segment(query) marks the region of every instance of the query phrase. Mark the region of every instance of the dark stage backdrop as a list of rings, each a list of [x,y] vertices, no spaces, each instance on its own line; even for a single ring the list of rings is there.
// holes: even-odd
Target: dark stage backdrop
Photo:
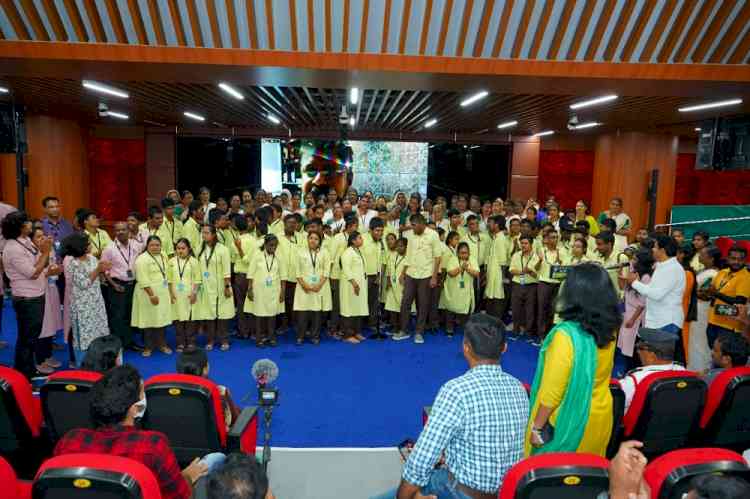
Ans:
[[[238,194],[244,189],[249,189],[254,193],[260,186],[260,166],[261,158],[260,141],[255,139],[240,139],[228,140],[221,138],[193,137],[176,137],[176,177],[179,191],[190,190],[197,199],[199,187],[206,186],[212,191],[212,199]]]
[[[428,155],[428,181],[427,196],[433,199],[437,196],[442,195],[449,199],[453,195],[459,193],[466,193],[475,194],[484,199],[507,198],[511,150],[511,145],[472,145],[450,144],[429,144]]]
[[[90,137],[87,141],[87,152],[91,178],[90,182],[91,190],[90,195],[92,207],[107,223],[125,219],[132,209],[144,210],[146,202],[145,161],[145,142],[141,139],[114,139]]]
[[[573,208],[578,200],[583,200],[591,207],[594,160],[594,151],[587,151],[541,150],[539,158],[537,197],[543,203],[549,195],[554,195],[564,209]]]

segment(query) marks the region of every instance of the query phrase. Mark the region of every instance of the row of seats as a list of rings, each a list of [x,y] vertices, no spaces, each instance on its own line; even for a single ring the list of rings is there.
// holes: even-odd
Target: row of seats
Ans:
[[[726,258],[728,254],[729,249],[736,245],[744,248],[747,252],[747,257],[746,259],[747,263],[750,263],[750,241],[745,240],[737,241],[726,236],[722,236],[714,240],[715,246],[719,248],[721,252],[723,257]]]
[[[73,454],[51,458],[42,464],[32,483],[18,480],[11,466],[0,458],[0,482],[3,486],[4,496],[10,499],[51,499],[69,497],[86,497],[130,499],[157,499],[161,497],[158,484],[151,471],[139,462],[115,456],[91,454]],[[499,499],[538,499],[552,497],[559,499],[594,499],[609,488],[608,460],[596,455],[567,453],[551,453],[528,458],[513,466],[505,476]],[[680,499],[689,489],[690,482],[696,475],[719,474],[750,478],[750,469],[740,454],[724,449],[710,448],[676,450],[665,454],[648,464],[643,477],[650,488],[653,499]]]
[[[702,378],[695,373],[687,371],[667,371],[650,374],[639,383],[628,411],[624,412],[625,396],[617,380],[613,379],[610,384],[613,401],[613,430],[606,455],[613,458],[622,440],[638,440],[644,443],[643,453],[651,458],[672,450],[692,446],[721,447],[741,452],[750,447],[750,367],[739,367],[723,371],[708,387]],[[421,421],[426,424],[430,408],[425,406]],[[531,387],[525,385],[528,392]]]
[[[201,377],[177,374],[161,374],[148,379],[143,383],[149,407],[141,423],[144,429],[159,431],[166,435],[180,465],[187,465],[195,458],[213,452],[237,452],[254,453],[257,440],[258,419],[256,406],[245,408],[230,429],[226,427],[222,400],[216,383]],[[89,416],[89,394],[92,387],[101,377],[100,373],[73,370],[53,373],[41,388],[39,397],[34,396],[29,382],[18,371],[0,366],[0,454],[7,456],[18,465],[29,457],[29,450],[34,448],[34,453],[48,457],[49,452],[40,451],[39,441],[46,438],[53,444],[70,429],[91,427]]]

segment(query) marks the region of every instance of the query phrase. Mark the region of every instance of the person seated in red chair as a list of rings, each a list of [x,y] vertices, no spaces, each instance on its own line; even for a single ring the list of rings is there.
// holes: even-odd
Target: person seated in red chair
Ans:
[[[642,366],[631,371],[620,381],[620,385],[625,395],[625,412],[627,412],[636,391],[637,385],[651,373],[665,371],[684,371],[685,367],[674,362],[675,346],[679,338],[676,334],[656,329],[642,328],[638,330],[639,341],[636,347]]]
[[[718,336],[714,342],[711,354],[713,368],[704,374],[704,379],[707,385],[711,384],[717,376],[727,369],[746,366],[750,352],[750,346],[747,341],[742,335],[735,333],[723,332]]]
[[[146,399],[141,376],[133,366],[125,365],[110,370],[93,386],[90,395],[90,414],[96,429],[74,429],[65,434],[54,449],[54,456],[76,453],[86,453],[109,454],[133,459],[146,465],[156,476],[163,499],[187,499],[191,497],[193,484],[208,472],[211,466],[223,462],[224,454],[219,461],[210,455],[201,460],[197,458],[182,471],[165,435],[159,432],[140,430],[135,427],[135,421],[144,415],[146,408]]]

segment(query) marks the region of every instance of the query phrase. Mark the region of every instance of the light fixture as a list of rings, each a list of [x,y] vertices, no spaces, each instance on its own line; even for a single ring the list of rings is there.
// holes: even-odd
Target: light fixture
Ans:
[[[551,135],[555,133],[555,131],[553,130],[548,130],[546,131],[542,131],[531,136],[534,137],[539,137]]]
[[[740,104],[744,101],[741,99],[731,99],[729,100],[719,101],[703,104],[696,105],[680,108],[677,110],[680,112],[689,112],[728,106]]]
[[[464,100],[460,103],[461,107],[465,107],[470,105],[479,100],[484,98],[485,97],[489,94],[487,91],[481,91]]]
[[[244,95],[237,90],[231,86],[225,83],[222,82],[218,84],[219,88],[221,89],[235,98],[239,100],[244,100]]]
[[[510,121],[502,123],[501,123],[497,125],[498,130],[499,129],[503,129],[513,127],[517,125],[519,123],[516,121]]]
[[[147,119],[143,119],[143,122],[150,125],[162,127],[166,127],[168,125],[159,122],[153,121]]]
[[[0,87],[0,93],[9,93],[9,89],[5,87]]]
[[[126,114],[113,111],[112,112],[111,110],[107,112],[107,116],[110,116],[116,118],[126,120],[130,117]]]
[[[611,94],[576,103],[569,106],[573,110],[577,109],[591,106],[615,100],[619,97],[615,94]]]
[[[429,128],[433,126],[437,123],[437,119],[433,118],[426,122],[424,125],[425,128]]]
[[[579,130],[583,129],[592,128],[601,125],[601,123],[595,122],[589,122],[574,126],[570,129],[575,130]]]
[[[126,99],[129,98],[129,94],[121,90],[102,84],[98,82],[87,80],[83,80],[82,83],[83,87],[98,92],[117,97]]]
[[[354,127],[356,123],[355,117],[353,115],[349,120],[349,125],[352,127]]]
[[[268,114],[267,117],[271,122],[277,125],[281,123],[281,121],[275,116],[271,114]]]
[[[197,121],[205,121],[205,117],[202,116],[191,112],[186,111],[182,114],[187,117]]]
[[[353,87],[350,91],[350,103],[354,105],[355,104],[357,104],[359,97],[359,90],[357,87]]]
[[[699,132],[701,131],[701,128],[700,127],[696,127],[695,129],[694,127],[694,131]]]

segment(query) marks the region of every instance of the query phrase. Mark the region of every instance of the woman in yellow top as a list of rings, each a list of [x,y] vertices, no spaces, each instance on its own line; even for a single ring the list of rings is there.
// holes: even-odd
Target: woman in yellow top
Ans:
[[[395,242],[395,252],[390,254],[386,262],[386,276],[387,282],[385,287],[386,291],[385,311],[388,312],[389,319],[394,328],[398,329],[400,322],[400,317],[401,303],[403,295],[403,285],[399,278],[403,272],[406,265],[406,253],[408,242],[407,238],[401,237]],[[399,337],[409,338],[405,334],[396,336]],[[398,330],[397,333],[402,333]]]
[[[244,310],[244,303],[247,292],[247,271],[251,260],[258,249],[259,243],[255,234],[255,221],[253,216],[234,215],[233,223],[240,234],[234,242],[233,248],[236,253],[236,260],[233,265],[233,273],[232,277],[237,324],[237,334],[239,338],[246,339],[250,338],[255,321]]]
[[[312,343],[316,345],[320,343],[320,330],[324,313],[331,310],[332,303],[330,286],[328,278],[330,271],[330,257],[327,251],[321,248],[321,235],[317,232],[309,232],[307,236],[308,249],[297,251],[295,269],[297,282],[294,297],[293,310],[297,320],[296,329],[297,338],[296,345],[302,345],[307,332]]]
[[[179,238],[175,244],[176,257],[168,261],[168,276],[173,318],[175,327],[176,349],[180,353],[186,350],[194,350],[196,346],[195,341],[197,326],[194,316],[194,311],[197,306],[197,298],[202,280],[202,276],[200,262],[194,257],[188,238]]]
[[[569,266],[578,265],[590,260],[587,256],[588,248],[588,244],[586,239],[578,238],[574,238],[571,246],[570,253],[566,258],[564,263]]]
[[[247,274],[248,286],[247,297],[245,301],[245,312],[253,314],[256,318],[256,345],[261,348],[268,344],[274,348],[277,344],[275,329],[277,316],[284,312],[284,288],[282,284],[282,279],[286,274],[283,263],[277,254],[278,238],[272,234],[266,234],[263,239],[262,245],[249,264]]]
[[[235,313],[231,280],[231,267],[229,250],[217,240],[217,226],[207,224],[203,226],[202,231],[203,244],[196,255],[201,267],[202,281],[194,314],[194,318],[202,322],[202,327],[206,334],[207,338],[206,350],[212,350],[216,341],[220,342],[222,351],[229,350],[228,332],[229,320],[233,318]]]
[[[384,257],[385,275],[386,280],[380,288],[380,302],[383,306],[385,305],[388,293],[387,278],[387,270],[388,262],[397,254],[396,245],[399,237],[393,232],[389,232],[384,235],[386,246],[386,252]],[[390,321],[389,314],[386,314],[385,320]]]
[[[173,351],[166,345],[165,334],[165,328],[172,323],[172,314],[167,272],[168,268],[168,261],[162,252],[161,242],[158,236],[149,236],[146,242],[146,250],[135,260],[135,275],[137,283],[134,294],[131,321],[131,326],[144,330],[145,347],[142,353],[142,357],[149,357],[155,348],[169,355]]]
[[[461,238],[460,234],[456,231],[449,231],[446,237],[445,244],[446,245],[444,253],[441,257],[440,268],[440,280],[443,284],[438,305],[438,309],[448,313],[448,307],[444,283],[446,279],[447,268],[451,260],[456,257],[457,248]],[[448,334],[447,329],[446,332]]]
[[[589,211],[589,207],[585,201],[580,200],[576,202],[575,213],[575,218],[574,223],[579,221],[586,220],[589,224],[589,234],[592,236],[596,236],[600,231],[598,223],[594,217],[590,215]]]
[[[342,271],[339,290],[340,294],[340,311],[344,324],[342,332],[344,341],[354,344],[358,344],[366,338],[361,333],[362,318],[369,316],[367,280],[365,266],[365,261],[360,249],[363,243],[363,238],[359,232],[355,231],[348,235],[348,246],[341,256],[340,264]]]
[[[570,268],[558,302],[558,309],[563,322],[555,326],[545,339],[541,349],[530,396],[531,411],[525,442],[525,455],[555,452],[590,453],[605,456],[612,429],[612,400],[609,385],[614,360],[615,334],[623,319],[619,307],[619,296],[605,270],[595,263],[585,263]]]
[[[474,255],[470,255],[470,245],[466,242],[460,242],[457,247],[455,255],[451,254],[447,263],[447,274],[444,288],[447,307],[448,311],[446,321],[446,333],[451,337],[456,324],[462,328],[475,307],[474,281],[479,277],[479,266]]]

